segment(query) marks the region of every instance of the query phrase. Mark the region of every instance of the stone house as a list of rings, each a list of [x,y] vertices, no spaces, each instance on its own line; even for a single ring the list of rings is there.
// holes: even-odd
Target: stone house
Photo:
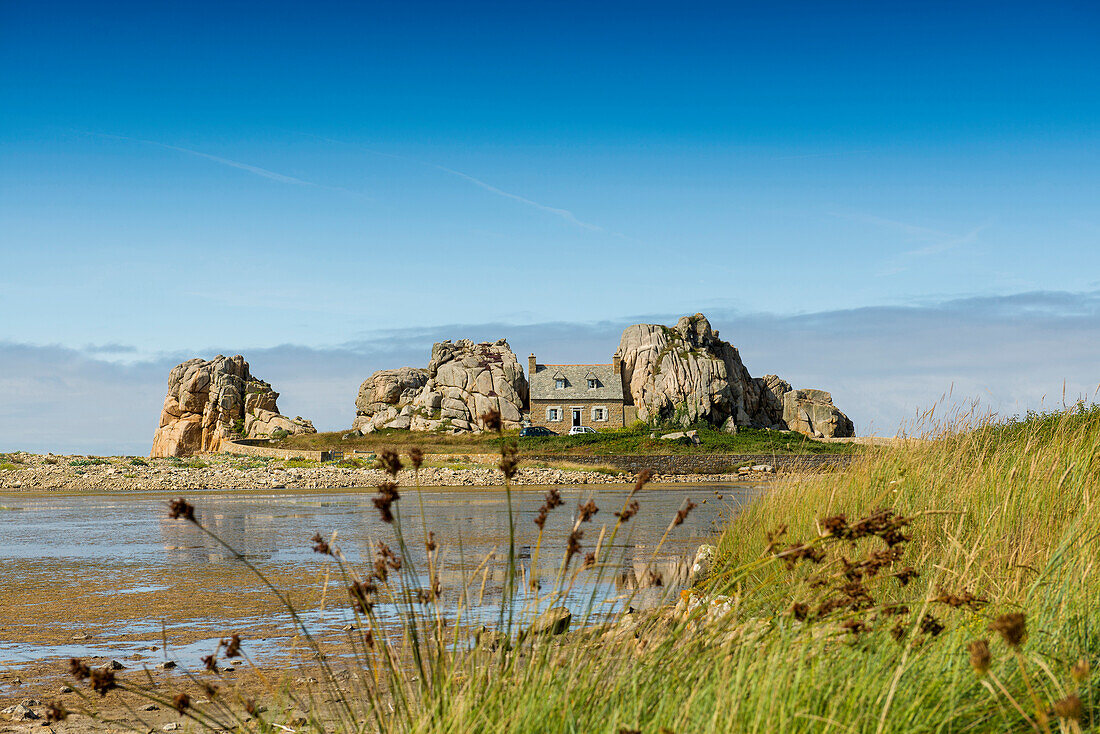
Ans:
[[[530,425],[549,428],[559,434],[567,434],[572,426],[587,426],[597,430],[623,427],[626,423],[620,358],[616,355],[611,364],[569,365],[537,364],[535,354],[530,354],[528,368]]]

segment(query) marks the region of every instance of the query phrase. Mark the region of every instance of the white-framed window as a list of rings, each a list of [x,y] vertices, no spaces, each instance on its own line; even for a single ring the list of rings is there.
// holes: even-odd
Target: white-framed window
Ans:
[[[593,378],[589,378],[587,382],[588,384],[588,389],[594,389],[598,388],[599,384],[597,379]]]
[[[562,411],[560,407],[548,407],[547,410],[547,422],[558,422],[562,420]]]
[[[608,421],[608,416],[607,409],[602,406],[592,407],[592,421]]]
[[[566,386],[566,380],[563,378],[557,378],[555,381],[555,389],[564,389]]]

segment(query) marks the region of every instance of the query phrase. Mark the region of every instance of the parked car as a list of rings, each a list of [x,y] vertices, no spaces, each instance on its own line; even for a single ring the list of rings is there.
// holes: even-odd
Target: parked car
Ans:
[[[586,426],[574,426],[569,430],[569,435],[593,434],[597,432],[593,428]]]
[[[522,428],[519,434],[520,437],[541,437],[558,435],[555,432],[547,428],[539,426],[528,426],[523,428]]]

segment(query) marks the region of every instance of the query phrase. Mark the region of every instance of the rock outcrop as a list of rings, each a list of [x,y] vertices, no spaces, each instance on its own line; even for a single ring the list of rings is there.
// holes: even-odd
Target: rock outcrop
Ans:
[[[269,384],[252,376],[248,364],[240,354],[229,358],[219,355],[212,360],[192,359],[178,365],[170,371],[167,393],[158,427],[154,435],[150,457],[188,456],[198,453],[218,451],[223,441],[242,437],[253,438],[269,436],[279,429],[289,434],[316,432],[311,422],[300,417],[292,419],[280,414],[276,402],[279,395]]]
[[[741,361],[737,349],[720,339],[702,313],[679,319],[676,327],[650,324],[633,325],[624,330],[617,353],[622,361],[624,392],[631,396],[639,419],[646,422],[688,426],[703,421],[720,427],[731,419],[735,425],[751,425],[761,422],[761,387],[751,377]]]
[[[397,369],[377,371],[361,384],[356,401],[356,417],[352,428],[365,433],[370,432],[394,422],[405,424],[401,427],[408,428],[412,401],[420,392],[428,380],[428,370],[408,367]],[[404,421],[397,420],[404,417]]]
[[[752,378],[733,345],[720,339],[703,314],[681,317],[675,327],[651,324],[634,325],[624,330],[617,353],[622,361],[624,392],[634,404],[639,419],[650,423],[689,426],[699,422],[706,422],[732,432],[739,426],[794,430],[814,437],[839,437],[855,435],[852,422],[833,405],[829,393],[818,390],[793,390],[790,384],[775,375]]]
[[[500,411],[505,428],[519,428],[522,423],[522,415],[528,399],[528,384],[522,368],[506,340],[478,343],[463,339],[455,342],[447,341],[434,344],[428,369],[405,368],[375,372],[362,386],[356,403],[357,417],[353,428],[366,433],[382,428],[421,430],[479,431],[484,429],[480,416],[492,410]]]
[[[831,394],[825,391],[812,389],[790,390],[783,395],[783,418],[789,429],[811,436],[819,438],[848,437],[855,435],[853,422],[833,404]]]

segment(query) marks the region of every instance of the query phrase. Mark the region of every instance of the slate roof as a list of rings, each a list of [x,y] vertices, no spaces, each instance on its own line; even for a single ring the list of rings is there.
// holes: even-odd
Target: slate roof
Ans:
[[[549,365],[537,364],[535,372],[529,375],[530,400],[561,401],[594,400],[612,402],[620,402],[624,399],[621,378],[614,371],[611,364],[593,365]],[[560,377],[564,377],[566,381],[565,387],[561,389],[555,388],[556,380]],[[589,389],[587,381],[590,377],[594,377],[599,385],[595,388]]]

